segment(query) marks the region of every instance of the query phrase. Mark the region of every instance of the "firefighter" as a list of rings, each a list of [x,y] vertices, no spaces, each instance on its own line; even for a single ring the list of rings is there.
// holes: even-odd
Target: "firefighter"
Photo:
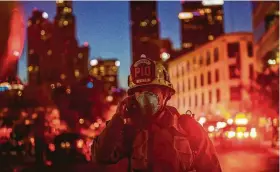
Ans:
[[[175,108],[167,105],[167,102],[175,92],[171,83],[167,72],[163,65],[155,62],[147,58],[141,58],[132,65],[130,69],[130,75],[128,81],[128,97],[121,102],[119,104],[115,114],[109,122],[103,131],[94,141],[92,147],[92,155],[93,161],[99,164],[113,164],[118,163],[121,159],[128,158],[127,171],[132,172],[183,172],[187,171],[208,172],[220,172],[221,168],[216,153],[215,149],[207,134],[199,123],[190,115],[180,115]]]

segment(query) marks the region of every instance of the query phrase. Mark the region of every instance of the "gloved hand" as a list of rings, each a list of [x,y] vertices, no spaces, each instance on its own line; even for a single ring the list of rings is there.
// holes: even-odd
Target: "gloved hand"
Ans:
[[[141,119],[142,117],[140,108],[138,103],[134,95],[127,97],[119,103],[119,104],[116,111],[116,115],[120,116],[124,121],[125,124],[139,125],[138,123],[140,122],[141,124]]]

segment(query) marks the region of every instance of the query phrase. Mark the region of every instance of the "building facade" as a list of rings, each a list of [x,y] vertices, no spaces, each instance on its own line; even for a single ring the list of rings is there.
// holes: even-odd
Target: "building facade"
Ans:
[[[187,53],[169,62],[169,72],[171,80],[176,91],[170,102],[174,106],[182,113],[184,113],[188,110],[190,110],[198,116],[214,116],[228,118],[239,112],[245,111],[250,107],[249,94],[243,89],[241,89],[241,85],[248,85],[254,79],[255,71],[255,58],[253,52],[252,37],[252,33],[233,33],[222,36],[211,42],[206,44],[195,50],[189,53]]]
[[[52,48],[53,26],[48,17],[46,12],[40,11],[34,8],[32,14],[28,21],[28,27],[27,31],[28,37],[28,58],[27,62],[28,76],[29,84],[33,85],[36,84],[40,84],[42,81],[51,80],[52,72],[47,67],[52,65],[53,55]]]
[[[269,1],[271,2],[254,1],[253,4],[252,16],[253,18],[253,30],[255,47],[255,51],[258,62],[258,70],[261,71],[267,66],[270,65],[274,66],[272,65],[278,66],[279,64],[279,2],[274,1],[276,2]]]
[[[222,4],[203,4],[202,1],[182,1],[182,12],[180,12],[178,16],[181,21],[181,44],[183,52],[189,52],[197,48],[203,44],[213,40],[220,35],[224,34],[224,25],[223,8]]]
[[[133,62],[141,58],[141,57],[145,57],[150,58],[156,61],[160,61],[160,51],[159,28],[159,21],[157,17],[157,2],[155,1],[130,1],[130,16],[131,36],[131,40],[132,62]]]

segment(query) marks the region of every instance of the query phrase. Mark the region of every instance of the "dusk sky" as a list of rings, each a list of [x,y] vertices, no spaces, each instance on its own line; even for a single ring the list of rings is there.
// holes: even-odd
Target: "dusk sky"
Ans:
[[[129,69],[131,56],[130,41],[130,33],[129,22],[130,18],[129,11],[129,2],[125,1],[113,2],[112,1],[108,2],[97,1],[85,2],[77,1],[73,3],[73,10],[76,17],[76,22],[77,38],[80,45],[85,41],[89,42],[90,48],[90,59],[93,59],[97,57],[108,58],[118,58],[121,63],[119,75],[120,86],[127,89],[127,76],[129,73]],[[166,1],[158,2],[158,14],[160,21],[160,34],[162,38],[169,38],[173,42],[174,48],[180,48],[180,25],[178,17],[178,14],[181,10],[181,5],[179,1],[174,1],[170,2]],[[251,10],[251,1],[245,2],[231,2],[227,1],[224,5],[225,32],[252,31]],[[43,2],[39,1],[33,2],[27,1],[22,3],[25,13],[26,24],[32,13],[32,9],[35,7],[48,13],[52,22],[55,15],[56,9],[56,2],[54,1]],[[26,63],[27,59],[26,54],[26,45],[19,63],[19,73],[20,77],[23,81],[27,81],[27,70]]]

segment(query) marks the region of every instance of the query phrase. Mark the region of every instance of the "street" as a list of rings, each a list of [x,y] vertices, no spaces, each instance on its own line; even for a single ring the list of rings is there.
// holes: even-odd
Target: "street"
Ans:
[[[279,151],[277,155],[277,150],[272,148],[266,147],[259,148],[235,149],[227,149],[227,150],[217,147],[217,150],[219,158],[222,168],[223,172],[274,172],[278,172],[279,170]]]
[[[218,155],[221,165],[223,172],[279,172],[279,152],[275,149],[265,146],[261,148],[245,148],[239,149],[233,148],[223,149],[218,146],[217,149]],[[65,170],[73,172],[78,172],[82,171],[85,172],[89,171],[108,172],[113,172],[117,171],[119,172],[126,171],[126,160],[123,160],[122,162],[116,165],[110,165],[106,167],[98,167],[93,164],[89,164],[83,165],[82,164],[73,166],[69,165],[57,168],[52,168],[44,169],[43,171],[60,171]],[[39,171],[31,168],[22,171],[30,172]],[[38,170],[42,171],[42,169]]]

